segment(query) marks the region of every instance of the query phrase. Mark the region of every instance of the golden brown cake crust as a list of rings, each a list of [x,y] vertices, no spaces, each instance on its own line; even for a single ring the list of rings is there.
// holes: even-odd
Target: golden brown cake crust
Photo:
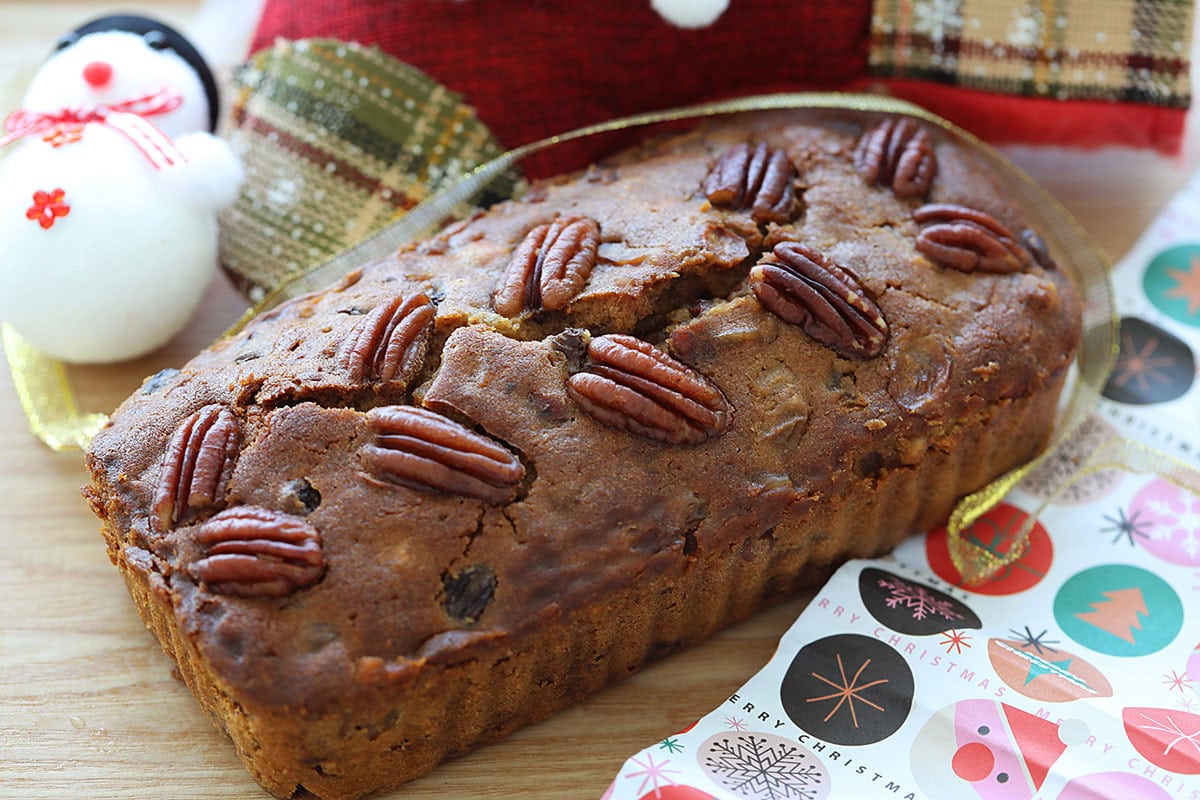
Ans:
[[[936,172],[924,195],[866,183],[854,148],[875,119],[770,113],[655,142],[574,177],[552,180],[318,293],[286,303],[175,372],[155,376],[123,404],[88,453],[94,483],[86,491],[140,611],[210,715],[229,732],[255,778],[280,797],[304,788],[322,797],[353,797],[411,780],[445,757],[514,729],[633,671],[649,656],[698,640],[851,557],[876,554],[943,518],[957,498],[1032,456],[1047,441],[1060,388],[1079,339],[1081,303],[1067,276],[1018,242],[1016,270],[963,272],[927,255],[913,211],[926,204],[952,204],[983,212],[1023,241],[1028,222],[973,157],[948,142],[936,144]],[[847,351],[856,339],[787,321],[757,283],[779,242],[793,242],[841,269],[874,311],[857,313],[861,341],[887,339],[876,356]],[[704,184],[722,155],[744,142],[783,152],[794,169],[795,209],[733,208]],[[522,246],[563,281],[537,283]],[[569,264],[548,255],[555,241],[579,258]],[[506,279],[528,290],[492,299]]]

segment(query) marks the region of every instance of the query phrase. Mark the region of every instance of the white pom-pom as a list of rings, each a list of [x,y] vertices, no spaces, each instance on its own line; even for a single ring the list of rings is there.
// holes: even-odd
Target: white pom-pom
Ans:
[[[244,175],[243,166],[227,142],[205,132],[196,132],[180,136],[175,142],[176,148],[186,157],[187,163],[171,169],[164,170],[164,179],[171,181],[196,207],[216,212],[228,207],[236,200]]]
[[[692,29],[707,27],[714,23],[728,7],[728,0],[651,0],[652,7],[668,22],[680,28]]]

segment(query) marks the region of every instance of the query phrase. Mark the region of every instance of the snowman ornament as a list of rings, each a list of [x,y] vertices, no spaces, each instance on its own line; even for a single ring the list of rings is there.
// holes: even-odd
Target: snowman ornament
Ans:
[[[156,349],[180,330],[194,312],[217,267],[217,213],[235,201],[242,178],[242,165],[227,144],[212,134],[217,118],[217,95],[214,77],[193,45],[173,29],[145,17],[115,16],[95,20],[66,35],[32,80],[20,110],[8,116],[0,140],[0,321],[6,322],[31,345],[52,356],[68,362],[105,363],[130,359]]]

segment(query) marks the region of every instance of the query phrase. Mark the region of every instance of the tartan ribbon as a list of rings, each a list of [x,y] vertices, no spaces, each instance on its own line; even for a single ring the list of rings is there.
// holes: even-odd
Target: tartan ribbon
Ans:
[[[58,129],[79,127],[89,124],[102,124],[112,128],[127,138],[147,159],[157,169],[181,163],[186,160],[166,135],[146,118],[174,111],[182,102],[182,97],[163,88],[137,97],[115,103],[61,109],[52,113],[23,110],[14,111],[6,117],[4,124],[5,136],[0,138],[0,149],[29,136],[44,135]]]
[[[868,62],[871,73],[885,77],[900,77],[1024,97],[1133,103],[1169,108],[1188,108],[1191,96],[1189,75],[1192,32],[1193,3],[1186,0],[1106,0],[1102,2],[1072,3],[1031,0],[872,0]]]

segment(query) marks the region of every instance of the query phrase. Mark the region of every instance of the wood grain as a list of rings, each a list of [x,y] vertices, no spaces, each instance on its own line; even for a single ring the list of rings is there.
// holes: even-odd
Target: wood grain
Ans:
[[[0,377],[0,673],[0,797],[211,798],[265,798],[244,770],[227,741],[207,722],[182,684],[171,676],[170,663],[140,623],[115,568],[108,562],[96,520],[78,494],[85,477],[80,454],[48,452],[29,434],[6,369]],[[623,684],[508,739],[446,765],[394,795],[405,800],[521,796],[530,800],[599,797],[627,757],[717,706],[769,658],[779,637],[807,600],[800,596],[698,647],[652,666]],[[1174,160],[1122,151],[1013,150],[1011,154],[1069,208],[1112,258],[1120,256],[1194,168],[1197,136],[1193,130],[1186,155]],[[152,371],[181,364],[238,316],[245,304],[222,278],[207,293],[199,316],[180,337],[150,357],[112,367],[71,368],[71,377],[87,410],[111,410]],[[57,35],[103,7],[94,3],[9,3],[0,6],[0,81],[42,56]],[[125,7],[151,9],[180,24],[198,4],[196,2],[125,3]]]

